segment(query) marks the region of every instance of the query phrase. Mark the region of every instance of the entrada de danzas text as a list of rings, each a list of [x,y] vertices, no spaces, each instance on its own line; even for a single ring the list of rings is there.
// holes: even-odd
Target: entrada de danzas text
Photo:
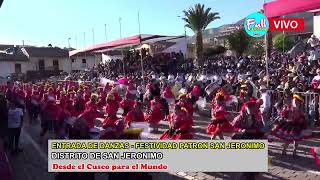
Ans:
[[[266,147],[265,143],[261,142],[227,142],[229,143],[221,142],[194,142],[189,142],[135,142],[133,145],[128,142],[87,142],[89,143],[81,142],[51,142],[51,149],[131,149],[187,149],[265,149]]]

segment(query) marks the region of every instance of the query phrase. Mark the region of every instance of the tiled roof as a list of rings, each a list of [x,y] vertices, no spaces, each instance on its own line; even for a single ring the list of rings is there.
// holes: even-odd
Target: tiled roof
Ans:
[[[10,45],[0,44],[0,51],[3,51],[7,49],[15,47],[13,46],[15,45]]]
[[[69,53],[68,49],[63,49],[56,47],[24,47],[24,48],[30,57],[69,57]]]
[[[19,53],[14,54],[0,53],[0,61],[28,61],[28,57],[23,54]]]

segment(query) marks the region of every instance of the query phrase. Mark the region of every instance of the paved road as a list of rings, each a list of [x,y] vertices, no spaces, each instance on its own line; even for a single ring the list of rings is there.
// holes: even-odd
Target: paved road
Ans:
[[[319,134],[315,134],[314,138],[304,142],[299,145],[297,158],[293,158],[289,151],[289,155],[285,157],[281,156],[281,148],[282,142],[276,139],[271,143],[269,145],[269,154],[272,158],[272,166],[269,167],[269,173],[263,173],[259,179],[282,179],[313,180],[320,179],[319,167],[316,166],[310,154],[310,147],[320,145],[320,138]],[[39,124],[34,124],[32,125],[25,123],[21,137],[21,146],[23,147],[24,151],[17,156],[8,155],[12,165],[12,167],[16,180],[53,180],[55,173],[47,173],[47,143],[39,143],[39,134],[40,128]],[[153,173],[154,179],[164,180],[189,179],[207,180],[216,179],[235,179],[235,173],[223,173],[201,172],[173,172],[171,173]],[[209,139],[209,137],[206,133],[206,128],[210,120],[210,118],[197,114],[195,116],[195,139]],[[152,134],[151,137],[157,139],[167,128],[166,122],[161,122],[160,132],[156,134]],[[95,175],[97,180],[108,179],[106,173],[100,173]]]

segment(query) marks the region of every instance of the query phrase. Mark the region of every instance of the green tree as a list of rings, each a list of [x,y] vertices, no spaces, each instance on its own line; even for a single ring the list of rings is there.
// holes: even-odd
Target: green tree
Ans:
[[[219,14],[218,12],[211,12],[211,8],[205,8],[203,4],[197,4],[193,7],[190,7],[188,11],[183,11],[185,18],[181,18],[186,22],[186,27],[190,28],[196,35],[196,57],[198,65],[201,66],[203,65],[203,38],[202,31],[205,30],[210,23],[218,19],[220,19]]]
[[[230,35],[229,35],[227,39],[231,50],[234,50],[237,54],[237,56],[240,56],[248,49],[250,41],[251,41],[251,37],[243,30],[245,29],[241,29],[236,31]]]
[[[273,46],[276,50],[281,52],[282,50],[287,51],[291,49],[294,45],[294,41],[289,37],[284,35],[283,33],[280,33],[276,35],[273,40]]]
[[[260,39],[256,39],[256,38],[250,41],[248,49],[246,51],[247,54],[255,56],[263,56],[265,52],[264,46],[264,42]]]

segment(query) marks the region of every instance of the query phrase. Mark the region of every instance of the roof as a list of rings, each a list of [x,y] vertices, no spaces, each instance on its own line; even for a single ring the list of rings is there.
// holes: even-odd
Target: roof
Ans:
[[[153,43],[159,40],[161,41],[169,38],[175,38],[175,36],[170,36],[156,35],[144,34],[140,34],[142,35],[137,35],[113,41],[100,44],[95,44],[97,45],[92,46],[82,49],[78,50],[70,51],[70,56],[73,56],[79,53],[84,52],[89,52],[105,50],[116,47],[128,45],[138,45],[144,43]]]
[[[277,17],[289,14],[291,14],[308,11],[316,10],[320,9],[320,0],[276,0],[278,1],[274,1],[267,3],[264,4],[264,13],[268,18],[273,17]]]
[[[14,54],[0,53],[0,61],[28,61],[28,57],[23,54],[20,53]]]
[[[7,49],[15,47],[13,46],[15,45],[10,45],[0,44],[0,51],[6,50]]]
[[[69,53],[68,49],[63,49],[56,47],[24,47],[25,51],[28,53],[29,57],[69,57]]]

